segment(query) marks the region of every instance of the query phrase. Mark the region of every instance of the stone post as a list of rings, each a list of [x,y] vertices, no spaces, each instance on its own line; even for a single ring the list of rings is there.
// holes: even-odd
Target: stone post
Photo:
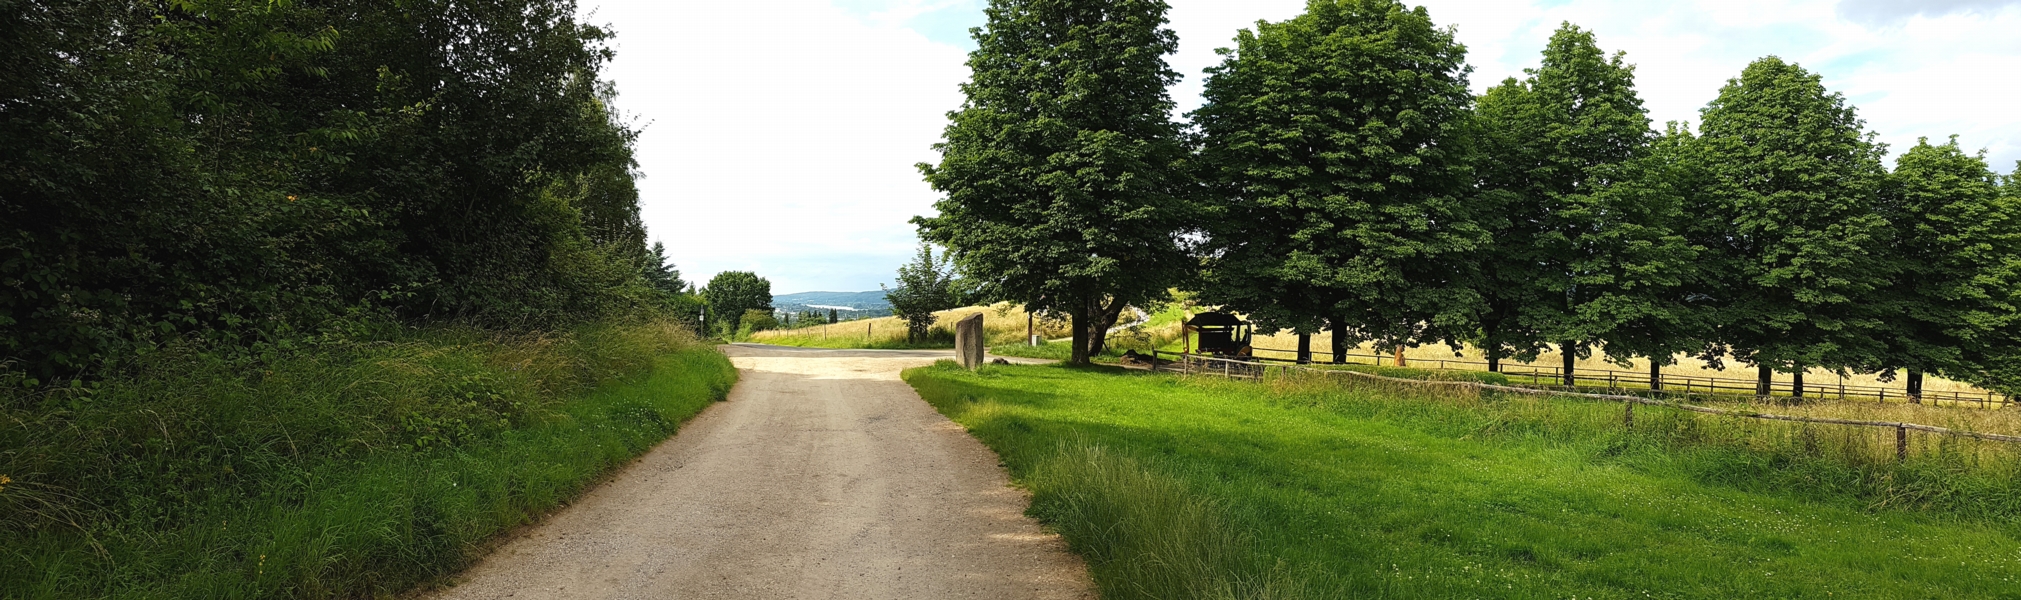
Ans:
[[[983,314],[976,313],[957,322],[955,326],[955,343],[958,360],[963,367],[973,370],[977,369],[985,362],[984,347]]]

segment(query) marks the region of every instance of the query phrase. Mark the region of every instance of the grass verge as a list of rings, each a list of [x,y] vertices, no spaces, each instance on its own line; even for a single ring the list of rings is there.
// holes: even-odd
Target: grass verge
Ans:
[[[1674,411],[1640,410],[1633,431],[1623,430],[1621,404],[1499,395],[1435,395],[1402,387],[1294,380],[1258,384],[1181,378],[1102,368],[991,366],[975,374],[945,364],[908,371],[904,376],[926,399],[999,453],[1018,482],[1034,492],[1033,514],[1061,532],[1089,562],[1106,598],[2016,598],[2021,585],[2021,477],[2014,449],[1918,437],[1910,461],[1893,461],[1891,435],[1852,429],[1735,421]]]
[[[0,490],[0,534],[8,540],[0,557],[0,596],[11,598],[345,598],[390,596],[468,565],[496,535],[558,507],[603,475],[671,435],[680,424],[726,394],[736,375],[726,358],[670,324],[607,324],[547,335],[504,337],[464,329],[407,332],[367,342],[331,344],[250,365],[181,352],[152,358],[142,368],[79,393],[13,397],[0,437],[8,444],[0,462],[16,483]]]

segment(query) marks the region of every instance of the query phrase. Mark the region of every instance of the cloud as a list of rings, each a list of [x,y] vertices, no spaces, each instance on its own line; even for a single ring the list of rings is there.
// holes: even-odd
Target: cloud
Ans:
[[[1838,14],[1851,21],[1876,26],[1895,25],[1918,16],[1939,17],[1957,13],[1993,13],[2007,7],[2021,5],[2021,0],[1921,0],[1913,1],[1891,0],[1842,0],[1838,5]]]

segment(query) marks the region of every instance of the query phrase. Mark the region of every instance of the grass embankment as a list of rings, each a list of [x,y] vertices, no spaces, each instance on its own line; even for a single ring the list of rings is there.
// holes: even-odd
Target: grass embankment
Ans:
[[[726,358],[671,324],[593,326],[553,335],[508,337],[467,330],[399,331],[367,341],[330,343],[260,361],[231,361],[171,351],[92,388],[8,397],[0,429],[0,469],[13,480],[0,490],[0,596],[15,598],[348,598],[392,595],[467,565],[497,535],[565,503],[602,475],[667,438],[678,425],[726,394],[736,375]]]
[[[1910,461],[1893,461],[1892,434],[1872,430],[1733,420],[1668,410],[1638,409],[1633,432],[1623,429],[1621,404],[1512,395],[1432,394],[1414,386],[1303,380],[1258,384],[1059,366],[993,366],[972,374],[946,363],[905,373],[924,397],[999,453],[1018,482],[1034,492],[1033,514],[1057,529],[1085,556],[1107,598],[2015,598],[2021,586],[2021,480],[2015,448],[1916,437]]]

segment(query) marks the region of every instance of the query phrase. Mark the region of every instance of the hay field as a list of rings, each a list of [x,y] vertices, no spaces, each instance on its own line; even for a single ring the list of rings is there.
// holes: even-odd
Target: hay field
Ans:
[[[752,334],[748,341],[770,344],[808,347],[863,348],[952,347],[952,324],[973,314],[983,313],[986,344],[990,346],[1022,342],[1026,334],[1027,314],[1019,304],[999,303],[994,305],[964,307],[936,313],[937,320],[925,344],[908,344],[905,323],[895,317],[884,317],[789,329],[765,331]],[[1040,318],[1033,325],[1039,335],[1052,339],[1071,335],[1066,321]]]

